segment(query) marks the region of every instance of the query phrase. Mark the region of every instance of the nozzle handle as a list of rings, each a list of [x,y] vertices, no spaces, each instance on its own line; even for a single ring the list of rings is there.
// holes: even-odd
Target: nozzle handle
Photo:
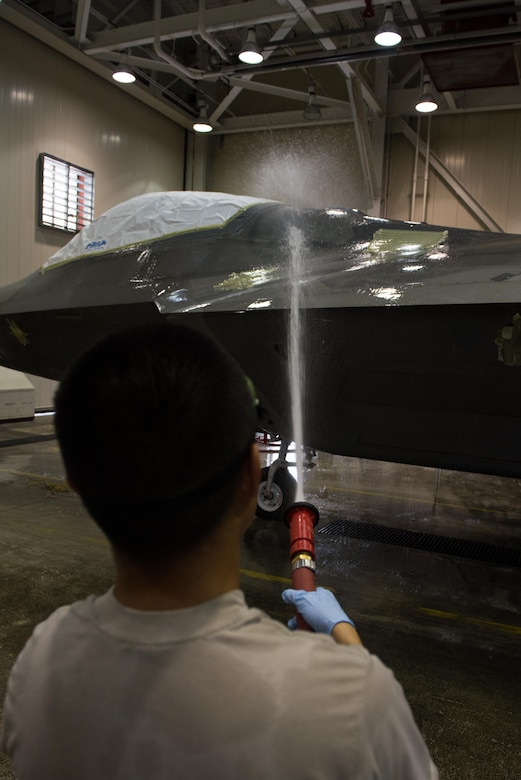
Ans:
[[[292,583],[294,588],[313,592],[316,588],[315,579],[315,567],[314,528],[318,524],[319,515],[318,510],[312,504],[305,502],[297,502],[288,508],[285,519],[290,531],[290,558],[292,569]],[[305,630],[312,630],[297,611],[297,628]]]
[[[292,582],[293,588],[308,591],[316,591],[315,574],[315,570],[307,567],[292,568]],[[296,610],[297,629],[304,630],[313,631],[299,612]]]
[[[312,591],[316,590],[315,577],[315,567],[302,567],[304,566],[292,569],[292,582],[293,588],[308,591]]]

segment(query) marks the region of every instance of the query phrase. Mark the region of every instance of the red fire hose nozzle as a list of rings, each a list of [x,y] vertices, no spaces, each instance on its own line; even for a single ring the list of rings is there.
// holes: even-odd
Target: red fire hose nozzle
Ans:
[[[294,588],[309,591],[315,591],[315,569],[314,527],[318,524],[319,512],[315,506],[306,502],[297,502],[287,510],[285,520],[290,532],[290,559],[292,570],[292,583]],[[301,628],[310,629],[302,618],[297,612],[297,626]]]

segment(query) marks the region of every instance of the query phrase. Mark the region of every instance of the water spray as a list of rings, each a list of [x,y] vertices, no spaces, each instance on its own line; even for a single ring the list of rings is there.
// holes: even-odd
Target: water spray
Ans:
[[[315,581],[315,560],[314,529],[319,519],[319,513],[316,507],[310,503],[299,501],[292,505],[287,511],[285,519],[290,533],[290,558],[292,573],[292,582],[293,588],[301,590],[312,591],[316,590]],[[297,628],[307,630],[312,630],[297,611]]]
[[[319,516],[318,510],[311,504],[304,501],[304,495],[302,475],[303,460],[302,455],[303,443],[303,400],[302,396],[304,351],[301,316],[301,283],[303,266],[306,256],[303,231],[291,226],[288,232],[288,242],[290,277],[289,360],[289,381],[292,412],[293,436],[295,441],[297,476],[296,502],[287,510],[285,518],[290,534],[290,557],[293,589],[315,591],[315,562],[314,529],[318,522]],[[297,611],[297,627],[301,629],[312,630]]]

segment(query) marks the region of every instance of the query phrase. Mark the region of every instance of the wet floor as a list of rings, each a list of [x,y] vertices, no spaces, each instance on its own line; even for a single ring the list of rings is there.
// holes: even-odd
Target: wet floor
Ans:
[[[319,508],[320,520],[316,533],[317,583],[333,588],[348,613],[353,618],[367,647],[389,664],[402,684],[443,780],[510,780],[521,777],[521,568],[374,541],[349,535],[349,523],[361,523],[521,550],[521,481],[345,458],[319,453],[314,467],[304,474],[305,497]],[[109,588],[113,569],[108,546],[65,483],[50,416],[29,422],[0,424],[0,579],[1,585],[0,692],[2,696],[8,670],[33,627],[59,605]],[[280,591],[289,584],[288,531],[280,521],[256,520],[246,535],[243,547],[241,584],[250,603],[285,621],[292,615],[280,600]],[[264,463],[276,458],[276,447],[262,445]],[[0,780],[13,777],[7,761],[0,758]]]

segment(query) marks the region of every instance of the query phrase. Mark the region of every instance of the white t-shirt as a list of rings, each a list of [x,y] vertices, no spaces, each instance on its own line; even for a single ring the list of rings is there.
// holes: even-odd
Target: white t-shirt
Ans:
[[[338,646],[329,636],[291,631],[259,610],[247,607],[242,592],[237,590],[193,608],[164,612],[137,611],[120,605],[111,591],[59,609],[37,627],[16,662],[8,680],[1,747],[12,759],[18,780],[221,780],[435,780],[438,776],[399,684],[380,660],[359,646]]]

